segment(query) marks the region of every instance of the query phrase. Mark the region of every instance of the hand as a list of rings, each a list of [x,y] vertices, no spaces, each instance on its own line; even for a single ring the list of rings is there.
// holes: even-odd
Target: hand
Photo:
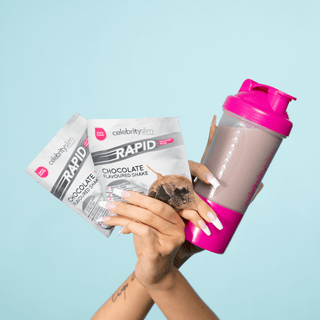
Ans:
[[[197,178],[208,185],[211,178],[212,174],[207,167],[203,165],[208,151],[212,141],[217,129],[216,122],[216,115],[214,115],[211,124],[208,138],[204,153],[201,160],[201,164],[190,160],[189,165],[193,183]],[[192,255],[205,250],[187,241],[185,241],[177,253],[174,261],[174,265],[179,269],[185,261],[186,262]],[[252,200],[253,201],[262,189],[264,185],[261,182],[257,190],[257,191]],[[190,213],[186,212],[180,212],[181,216],[192,218]],[[199,217],[193,212],[193,220],[195,220]],[[200,215],[204,214],[200,210]]]
[[[144,286],[148,288],[159,285],[173,269],[173,261],[176,254],[180,247],[185,242],[184,233],[184,229],[185,225],[181,218],[172,207],[159,200],[131,191],[122,191],[121,197],[130,203],[112,202],[106,204],[107,209],[118,215],[104,219],[104,223],[113,226],[119,225],[123,227],[120,231],[124,234],[134,233],[134,243],[138,261],[135,268],[135,274],[138,281]]]
[[[201,181],[205,183],[209,183],[210,182],[206,181],[207,174],[211,174],[211,173],[204,165],[204,168],[198,167],[197,169],[197,163],[192,162],[194,161],[189,161],[189,165],[191,173],[193,177],[193,182],[197,176]],[[217,129],[216,122],[216,115],[214,115],[211,123],[210,128],[208,139],[204,154],[203,155],[201,159],[201,164],[203,164],[207,155],[209,149]],[[262,189],[265,185],[261,182],[252,200],[253,201],[258,194]]]
[[[204,250],[201,248],[187,241],[185,241],[179,250],[175,257],[174,262],[174,267],[180,268],[191,256]],[[202,164],[197,163],[193,161],[189,161],[189,165],[191,173],[194,181],[196,177],[197,178],[205,183],[209,184],[206,178],[208,176],[207,173],[210,174],[212,173]],[[201,206],[200,205],[199,212],[197,211],[193,212],[189,212],[192,210],[184,211],[180,211],[179,214],[187,219],[188,217],[192,219],[193,214],[193,220],[197,221],[199,218],[198,214],[202,212],[201,210],[206,207]],[[209,136],[208,144],[210,144],[213,136],[212,134],[211,140]],[[200,203],[204,201],[199,198]],[[207,207],[209,211],[211,208]]]
[[[194,183],[196,178],[209,185],[208,177],[210,180],[210,174],[212,175],[208,168],[203,165],[206,156],[217,128],[216,123],[216,115],[214,115],[211,123],[210,128],[208,139],[205,149],[204,153],[201,160],[201,164],[195,162],[190,160],[189,163],[190,172],[192,177],[192,182]],[[190,257],[199,252],[204,251],[204,249],[197,246],[187,241],[185,241],[180,248],[177,253],[174,260],[174,267],[180,268]]]
[[[196,209],[192,210],[188,209],[180,211],[179,214],[185,219],[189,220],[196,226],[200,229],[202,229],[208,236],[212,234],[206,224],[207,223],[213,223],[220,231],[223,227],[216,214],[209,205],[205,202],[195,193],[196,203]],[[197,178],[203,182],[208,184],[212,183],[214,186],[216,178],[214,176],[205,165],[203,165],[208,151],[217,129],[216,122],[216,116],[213,117],[210,127],[209,135],[206,147],[200,163],[197,163],[193,161],[189,161],[189,165],[191,174],[193,181]],[[264,185],[261,182],[254,197],[252,200],[253,202],[254,199],[262,189]]]
[[[216,115],[214,115],[212,119],[212,121],[210,127],[208,139],[206,147],[203,155],[201,159],[201,164],[205,163],[204,162],[209,149],[212,141],[217,129],[216,122]]]
[[[196,226],[201,229],[209,236],[211,233],[205,222],[209,223],[213,223],[218,229],[222,229],[223,227],[216,214],[209,205],[205,202],[196,194],[194,194],[196,206],[196,210],[187,209],[179,211],[179,213],[184,219],[189,220]],[[209,135],[206,147],[200,163],[195,162],[190,160],[189,163],[190,172],[192,177],[193,183],[196,178],[209,185],[215,178],[209,170],[203,163],[208,151],[214,136],[217,128],[216,123],[216,115],[214,115],[211,123],[210,128]],[[192,248],[192,252],[193,251],[199,252],[196,248]]]

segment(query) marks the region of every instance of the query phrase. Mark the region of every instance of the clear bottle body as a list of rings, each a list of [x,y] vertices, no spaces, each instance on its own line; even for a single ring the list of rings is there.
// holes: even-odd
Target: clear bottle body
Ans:
[[[259,185],[282,141],[285,137],[275,132],[239,116],[225,109],[210,147],[204,163],[218,180],[221,186],[215,188],[210,185],[205,184],[198,180],[194,188],[195,192],[203,197],[231,210],[244,214],[252,199]]]

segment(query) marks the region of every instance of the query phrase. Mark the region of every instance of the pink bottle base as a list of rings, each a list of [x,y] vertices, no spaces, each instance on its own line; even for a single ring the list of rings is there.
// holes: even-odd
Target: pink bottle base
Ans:
[[[243,214],[234,211],[221,206],[211,201],[204,198],[199,195],[216,213],[223,226],[223,230],[219,230],[211,223],[206,223],[211,232],[211,236],[207,236],[204,232],[189,221],[185,228],[185,239],[190,242],[202,248],[212,252],[220,254],[224,253],[243,216]]]

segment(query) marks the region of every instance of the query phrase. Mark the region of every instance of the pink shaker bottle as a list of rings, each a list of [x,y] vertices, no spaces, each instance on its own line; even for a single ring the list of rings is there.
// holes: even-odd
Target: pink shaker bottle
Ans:
[[[256,191],[274,156],[283,139],[289,135],[292,125],[286,112],[286,108],[291,100],[297,99],[275,88],[246,79],[243,83],[238,93],[234,96],[228,96],[223,106],[224,111],[204,163],[218,180],[221,186],[216,187],[197,181],[194,188],[195,192],[206,202],[210,205],[217,215],[223,226],[223,230],[218,230],[213,224],[207,223],[212,235],[208,236],[190,222],[186,225],[185,232],[186,240],[207,250],[217,253],[224,253],[229,243]]]

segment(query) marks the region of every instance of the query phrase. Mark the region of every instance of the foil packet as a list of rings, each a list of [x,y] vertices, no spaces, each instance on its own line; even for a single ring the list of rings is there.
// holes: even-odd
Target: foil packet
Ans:
[[[62,128],[43,150],[32,162],[25,171],[42,186],[57,198],[77,213],[104,235],[109,237],[114,227],[105,226],[107,225],[95,221],[109,214],[109,211],[99,206],[99,202],[103,200],[102,192],[89,149],[87,129],[87,119],[76,113],[71,118]]]
[[[88,120],[88,132],[90,149],[94,165],[101,185],[104,201],[123,201],[114,191],[115,189],[130,190],[145,194],[163,201],[177,209],[194,208],[194,195],[188,162],[178,118],[174,117],[157,117],[153,118],[129,119],[98,119]]]

